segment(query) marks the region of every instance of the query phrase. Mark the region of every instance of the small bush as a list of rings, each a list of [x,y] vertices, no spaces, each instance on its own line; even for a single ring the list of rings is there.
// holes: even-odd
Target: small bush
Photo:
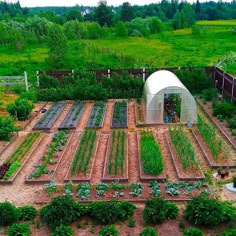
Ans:
[[[209,101],[217,98],[217,90],[214,88],[208,88],[210,89],[206,89],[201,92],[201,96],[204,100]]]
[[[235,236],[236,234],[236,229],[229,229],[227,230],[226,230],[222,233],[216,235],[218,236]]]
[[[18,220],[18,212],[16,207],[12,204],[8,202],[2,202],[4,203],[0,203],[0,226],[5,226],[10,225]]]
[[[36,208],[32,206],[26,206],[28,205],[21,207],[18,208],[19,220],[25,221],[32,220],[34,219],[37,213],[37,212]]]
[[[217,200],[208,198],[204,196],[199,196],[194,198],[188,203],[184,213],[187,220],[196,225],[205,225],[212,226],[220,224],[220,223],[228,221],[234,218],[235,218],[235,208],[230,204],[226,202],[223,203],[218,201]]]
[[[63,195],[65,196],[60,196],[53,199],[50,203],[43,207],[40,211],[40,215],[45,223],[51,228],[53,229],[62,224],[66,225],[71,223],[75,221],[81,216],[87,213],[87,207],[77,202],[70,197],[71,196]]]
[[[103,227],[99,232],[99,236],[118,236],[119,234],[119,232],[114,225],[110,225],[112,226]]]
[[[130,217],[128,219],[128,226],[132,228],[133,227],[135,227],[136,223],[136,221]]]
[[[234,129],[236,129],[236,117],[230,119],[228,119],[227,124],[228,122],[228,127]]]
[[[119,219],[122,220],[126,220],[128,217],[133,215],[133,212],[135,208],[136,210],[136,206],[132,203],[127,201],[123,201],[119,203],[119,209],[120,207],[119,213],[120,211],[119,215]]]
[[[108,202],[100,201],[96,201],[98,202],[93,202],[91,205],[91,215],[94,219],[96,221],[101,224],[111,224],[115,222],[117,220],[121,213],[119,205],[115,202],[112,201]]]
[[[178,208],[175,204],[168,202],[161,198],[155,198],[153,199],[147,200],[146,203],[145,208],[143,212],[143,218],[146,224],[157,224],[161,223],[166,219],[171,219],[175,218],[178,214]]]
[[[54,231],[49,235],[51,236],[73,236],[74,234],[74,232],[70,226],[68,226],[61,224],[60,226],[56,227]]]
[[[157,232],[152,228],[150,227],[146,227],[140,234],[140,236],[158,236]]]
[[[7,231],[7,235],[10,236],[26,236],[30,235],[30,229],[29,225],[25,224],[14,224],[10,226]]]
[[[224,118],[231,118],[236,112],[235,105],[233,103],[223,102],[221,103],[214,103],[213,110],[213,115],[215,116],[220,115]]]
[[[201,230],[197,228],[193,227],[189,228],[189,229],[184,231],[183,234],[185,236],[203,236],[203,234]]]

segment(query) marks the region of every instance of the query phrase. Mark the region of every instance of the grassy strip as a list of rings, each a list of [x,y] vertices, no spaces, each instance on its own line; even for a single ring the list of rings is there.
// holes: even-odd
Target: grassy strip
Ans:
[[[28,151],[29,151],[33,144],[40,135],[40,133],[36,132],[32,132],[34,133],[29,133],[23,141],[18,147],[12,155],[7,159],[7,163],[11,163],[16,162],[16,161],[20,163],[21,161],[24,157]]]
[[[147,174],[156,176],[163,172],[164,166],[163,161],[163,157],[159,146],[155,140],[155,139],[152,132],[144,131],[141,132],[140,149],[140,154],[144,173]]]
[[[111,174],[118,175],[120,174],[123,175],[124,171],[125,150],[126,135],[125,131],[117,130],[113,130],[112,133],[112,141],[111,150],[109,155],[108,174],[111,175]]]
[[[71,171],[72,175],[74,174],[77,169],[78,173],[82,172],[85,174],[87,173],[89,162],[91,158],[94,148],[94,146],[96,138],[96,130],[86,130],[83,135],[80,142],[79,148],[76,154],[73,162]]]
[[[199,114],[198,116],[198,121],[197,128],[199,132],[208,146],[211,151],[214,158],[216,160],[221,156],[223,159],[228,157],[224,149],[223,143],[222,140],[217,137],[215,128],[209,124],[205,122],[201,116]]]
[[[174,127],[174,129],[171,129],[169,126],[169,131],[171,139],[172,142],[178,154],[178,157],[182,165],[184,170],[193,169],[199,169],[198,164],[196,159],[194,150],[190,141],[188,137],[185,133],[183,127]]]

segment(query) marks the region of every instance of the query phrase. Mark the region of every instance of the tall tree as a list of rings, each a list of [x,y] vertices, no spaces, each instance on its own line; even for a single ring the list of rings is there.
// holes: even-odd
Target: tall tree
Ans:
[[[120,19],[125,22],[127,21],[131,21],[134,17],[134,14],[133,9],[129,2],[124,2],[121,7],[120,14]]]
[[[98,3],[98,7],[95,10],[95,17],[94,17],[97,22],[102,26],[107,25],[107,26],[111,26],[112,25],[112,21],[113,15],[112,10],[111,8],[107,6],[107,2],[105,1],[101,1]]]
[[[57,69],[61,69],[64,66],[66,59],[68,47],[67,43],[67,39],[63,32],[62,28],[58,25],[54,24],[56,25],[52,25],[49,29],[48,36],[49,58],[49,62],[53,68]]]

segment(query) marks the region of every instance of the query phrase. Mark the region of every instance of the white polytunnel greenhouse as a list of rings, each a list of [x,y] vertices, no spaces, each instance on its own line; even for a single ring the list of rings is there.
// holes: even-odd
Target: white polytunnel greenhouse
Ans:
[[[145,122],[147,124],[175,123],[182,123],[193,124],[197,122],[197,109],[196,102],[194,98],[188,90],[182,83],[175,74],[169,71],[165,70],[160,70],[151,74],[146,81],[144,87],[143,94]]]

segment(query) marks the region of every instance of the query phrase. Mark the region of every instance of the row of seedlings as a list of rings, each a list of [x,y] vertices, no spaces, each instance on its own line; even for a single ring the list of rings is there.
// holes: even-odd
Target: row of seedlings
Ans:
[[[138,133],[139,156],[140,174],[140,179],[143,180],[151,180],[153,179],[164,180],[166,179],[166,175],[164,171],[163,155],[160,146],[156,141],[154,135],[152,131],[142,131]]]
[[[190,140],[188,136],[185,132],[183,127],[181,126],[176,126],[173,128],[169,127],[169,134],[171,142],[167,139],[169,148],[170,149],[171,157],[173,162],[179,179],[182,180],[189,180],[194,179],[194,180],[198,179],[199,180],[204,179],[204,175],[197,160],[195,151]]]
[[[86,181],[90,181],[92,170],[93,165],[95,160],[95,155],[97,147],[97,143],[96,141],[97,139],[96,130],[92,129],[87,129],[89,130],[85,130],[82,136],[77,150],[75,154],[74,158],[66,175],[65,181],[73,180],[75,182],[79,182],[82,180]]]
[[[54,133],[50,143],[46,145],[46,147],[44,151],[44,153],[36,163],[33,168],[33,169],[26,180],[26,182],[47,182],[51,180],[52,176],[58,165],[59,164],[65,150],[70,137],[70,136],[67,131],[60,131],[55,133]]]
[[[115,102],[113,113],[113,115],[111,127],[114,128],[127,128],[128,126],[128,109],[127,102],[123,101],[124,102]]]
[[[110,138],[106,155],[106,159],[103,172],[103,180],[106,181],[110,181],[116,179],[118,179],[124,181],[128,181],[128,154],[127,147],[128,149],[127,141],[128,141],[127,137],[127,133],[123,130],[113,130]]]
[[[36,142],[41,134],[37,132],[31,132],[33,133],[29,133],[17,148],[11,156],[7,159],[5,163],[0,166],[0,177],[1,181],[8,182],[12,182],[15,178],[17,174],[24,165],[30,155],[29,153],[33,145],[36,144],[35,148],[37,146]]]
[[[101,101],[96,101],[92,109],[87,123],[86,128],[102,128],[103,126],[104,120],[106,109],[106,103]]]
[[[56,120],[63,110],[66,104],[66,102],[57,102],[55,103],[54,103],[39,121],[33,128],[35,130],[49,130],[53,125]]]
[[[85,108],[85,103],[83,102],[76,101],[73,105],[70,110],[61,124],[59,128],[59,130],[62,129],[76,129],[77,126],[80,120],[82,115]]]
[[[193,134],[200,146],[203,150],[209,150],[208,152],[204,151],[208,164],[212,167],[218,167],[235,166],[233,162],[230,158],[230,153],[228,148],[217,134],[216,130],[210,123],[206,122],[201,115],[198,115],[198,119],[197,130],[196,134],[193,130]]]

